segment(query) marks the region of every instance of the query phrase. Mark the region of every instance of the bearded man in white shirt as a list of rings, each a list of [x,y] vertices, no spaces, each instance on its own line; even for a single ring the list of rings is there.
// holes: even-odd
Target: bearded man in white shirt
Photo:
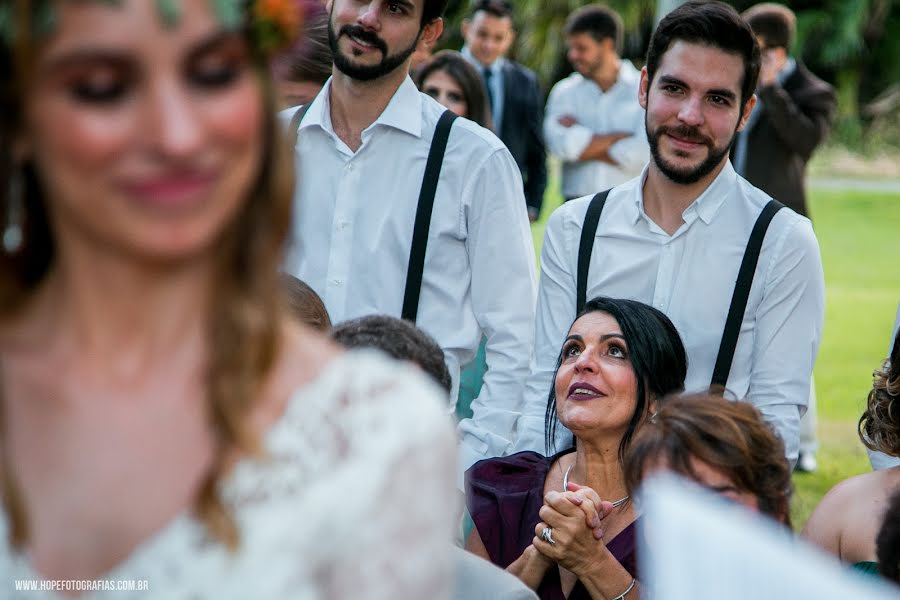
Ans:
[[[808,219],[770,202],[771,198],[736,174],[728,158],[729,149],[752,111],[760,62],[758,45],[748,25],[726,4],[689,2],[663,18],[651,41],[646,67],[642,70],[639,99],[646,112],[646,128],[653,158],[640,177],[615,188],[609,193],[595,229],[588,227],[583,247],[591,250],[588,272],[582,271],[582,294],[589,298],[599,295],[630,298],[651,304],[669,315],[685,342],[689,360],[686,388],[691,391],[723,384],[734,397],[753,402],[783,439],[788,459],[797,461],[799,420],[809,395],[810,376],[821,338],[824,315],[824,281],[818,245]],[[542,250],[534,362],[518,427],[517,449],[545,449],[544,419],[553,373],[566,332],[575,316],[578,299],[578,259],[585,219],[594,198],[588,196],[565,204],[550,217]],[[746,249],[754,237],[760,244],[756,266]],[[731,303],[741,289],[748,292],[745,308]],[[750,235],[763,216],[771,219],[760,235]],[[603,394],[583,401],[604,402]],[[751,268],[742,268],[747,254]],[[726,336],[726,320],[733,325]]]
[[[292,246],[287,258],[287,270],[310,285],[322,298],[334,323],[374,313],[408,317],[435,339],[444,352],[453,383],[452,398],[456,398],[460,365],[471,361],[484,334],[488,368],[479,397],[472,402],[473,417],[460,423],[462,469],[482,458],[501,455],[509,451],[532,346],[536,280],[534,254],[519,170],[505,146],[490,132],[463,118],[452,122],[433,197],[433,212],[424,221],[424,236],[413,245],[413,234],[420,212],[424,173],[443,106],[418,91],[408,75],[411,56],[419,42],[432,43],[440,36],[446,0],[330,0],[329,34],[335,62],[333,75],[310,106],[288,114],[297,133],[295,153],[298,170]],[[412,248],[425,249],[420,286],[410,286]],[[419,294],[408,315],[410,289]]]
[[[568,59],[575,70],[573,74],[557,83],[549,94],[544,122],[544,132],[548,149],[562,161],[562,191],[564,198],[571,199],[613,187],[638,175],[650,156],[643,120],[644,112],[637,99],[640,74],[630,62],[619,57],[623,32],[621,17],[614,11],[603,5],[589,5],[571,13],[565,27]]]

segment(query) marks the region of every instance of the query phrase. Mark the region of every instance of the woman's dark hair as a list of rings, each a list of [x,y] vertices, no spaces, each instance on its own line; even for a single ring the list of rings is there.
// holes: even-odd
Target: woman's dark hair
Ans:
[[[900,330],[895,337],[890,357],[884,362],[881,368],[873,373],[873,385],[867,399],[867,406],[859,420],[858,431],[862,443],[871,450],[879,451],[892,456],[900,457]]]
[[[751,493],[757,498],[761,512],[790,527],[791,470],[785,457],[783,442],[764,420],[760,412],[747,402],[726,400],[715,392],[682,395],[658,401],[658,410],[635,437],[627,456],[624,469],[626,484],[630,494],[637,489],[648,467],[663,460],[672,471],[696,480],[690,459],[697,459],[722,472],[741,490]]]
[[[750,27],[731,6],[718,1],[704,2],[693,1],[684,4],[675,9],[662,19],[650,42],[646,63],[648,82],[652,82],[663,56],[675,42],[680,41],[712,47],[742,57],[744,69],[741,90],[741,107],[745,104],[756,88],[760,66],[760,51],[753,32]]]
[[[332,74],[333,55],[328,37],[328,13],[322,9],[317,14],[308,17],[304,25],[304,35],[295,45],[288,50],[278,55],[272,60],[271,67],[273,75],[277,81],[287,81],[300,83],[311,82],[323,85]]]
[[[581,8],[572,13],[567,19],[564,28],[565,35],[570,36],[582,33],[590,35],[594,40],[600,42],[607,38],[611,38],[615,48],[620,52],[623,36],[623,23],[620,15],[607,6],[600,4],[592,4]]]
[[[900,491],[896,491],[892,496],[885,512],[881,528],[876,538],[876,551],[879,573],[887,579],[896,583],[900,583]]]
[[[619,450],[620,461],[624,462],[625,453],[637,428],[643,419],[649,400],[682,391],[687,371],[687,360],[685,348],[675,327],[665,314],[650,306],[633,300],[596,297],[586,303],[584,310],[576,317],[575,321],[588,313],[603,312],[615,318],[627,345],[629,359],[637,381],[635,410],[620,443]],[[555,438],[558,421],[556,410],[555,380],[563,358],[560,353],[550,389],[545,418],[545,439],[548,455],[555,451]]]
[[[416,76],[417,86],[422,90],[425,82],[432,73],[439,71],[443,72],[453,78],[462,90],[467,107],[468,113],[466,117],[484,127],[492,129],[492,121],[486,92],[482,78],[471,64],[458,52],[450,50],[444,50],[437,53],[424,65],[420,68]]]

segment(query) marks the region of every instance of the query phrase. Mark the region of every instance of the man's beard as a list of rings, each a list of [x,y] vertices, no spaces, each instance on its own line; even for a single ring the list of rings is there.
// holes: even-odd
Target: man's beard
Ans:
[[[332,51],[334,64],[340,72],[355,80],[362,81],[370,81],[384,76],[392,72],[403,64],[412,55],[418,44],[418,35],[411,46],[394,55],[389,55],[387,45],[384,41],[374,33],[358,25],[344,25],[340,30],[339,35],[335,33],[331,21],[329,21],[328,32],[329,44]],[[349,58],[340,52],[338,45],[338,38],[342,35],[351,36],[365,43],[371,44],[382,53],[382,59],[379,63],[372,65],[362,65],[355,63]]]
[[[713,140],[699,132],[698,128],[682,125],[675,127],[660,126],[651,132],[646,114],[645,115],[645,128],[653,160],[659,170],[669,179],[675,183],[685,185],[696,183],[715,169],[729,152],[737,133],[737,128],[729,141],[722,148],[716,148]],[[695,167],[680,168],[666,161],[660,153],[659,144],[660,137],[668,133],[680,139],[703,144],[708,150],[708,157]]]

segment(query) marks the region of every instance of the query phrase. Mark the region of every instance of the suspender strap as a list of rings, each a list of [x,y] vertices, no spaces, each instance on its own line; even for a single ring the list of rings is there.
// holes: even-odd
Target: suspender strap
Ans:
[[[586,213],[581,235],[578,254],[576,296],[576,315],[581,313],[586,303],[587,282],[593,246],[600,217],[610,190],[606,190],[595,195],[590,202]]]
[[[738,274],[710,385],[725,388],[732,364],[739,335],[763,241],[772,218],[784,205],[773,199],[764,207],[755,223],[748,241]]]
[[[447,109],[441,116],[437,124],[429,152],[418,202],[410,252],[401,318],[412,322],[416,321],[424,267],[425,256],[436,190],[450,132],[453,122],[458,116]]]

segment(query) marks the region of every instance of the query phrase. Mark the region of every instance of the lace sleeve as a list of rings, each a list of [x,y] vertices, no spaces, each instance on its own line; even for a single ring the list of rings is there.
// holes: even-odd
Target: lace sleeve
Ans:
[[[321,478],[310,498],[312,514],[329,515],[315,526],[317,540],[329,540],[317,553],[318,563],[313,575],[322,592],[321,598],[340,599],[448,598],[451,584],[450,549],[455,518],[454,457],[454,433],[436,387],[410,368],[378,361],[370,365],[366,359],[367,368],[357,370],[351,381],[343,380],[343,389],[334,412],[328,418],[333,435],[330,451],[335,457],[328,477]]]

